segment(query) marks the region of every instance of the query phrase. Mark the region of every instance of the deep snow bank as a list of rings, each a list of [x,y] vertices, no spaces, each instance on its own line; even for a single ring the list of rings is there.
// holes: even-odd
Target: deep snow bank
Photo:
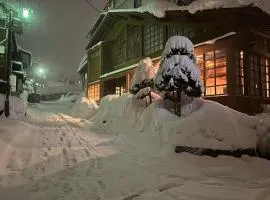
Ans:
[[[88,119],[95,115],[98,108],[98,107],[97,103],[93,100],[90,99],[90,100],[85,97],[81,95],[77,98],[77,99],[75,103],[71,109],[71,113],[70,111],[71,116],[76,117],[87,119]]]
[[[59,100],[59,102],[68,103],[72,103],[76,102],[77,99],[79,95],[75,93],[67,93],[66,95],[62,95]]]
[[[140,100],[135,99],[132,95],[127,94],[120,97],[112,95],[107,96],[102,99],[98,112],[93,119],[95,128],[105,131],[110,130],[110,133],[121,134],[130,134],[138,136],[145,141],[145,144],[154,145],[154,141],[158,143],[158,146],[166,146],[173,147],[177,145],[227,150],[250,148],[255,148],[257,141],[255,126],[258,122],[257,118],[246,115],[233,110],[218,103],[201,99],[196,99],[190,104],[182,105],[182,111],[183,117],[179,118],[167,110],[165,100],[160,100],[150,105],[149,107],[141,106]],[[147,143],[147,140],[152,141]]]
[[[27,103],[22,99],[14,96],[10,96],[10,117],[14,118],[18,118],[19,117],[25,116],[26,111],[27,107]],[[4,110],[5,103],[5,95],[1,94],[0,95],[0,111]]]

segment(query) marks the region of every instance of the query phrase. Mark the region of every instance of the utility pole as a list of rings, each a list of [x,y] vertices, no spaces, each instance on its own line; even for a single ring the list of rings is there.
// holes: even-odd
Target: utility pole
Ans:
[[[11,67],[11,57],[12,39],[12,30],[13,18],[13,14],[12,10],[9,10],[8,24],[7,31],[8,31],[7,36],[7,51],[6,68],[7,68],[6,73],[7,79],[6,86],[6,90],[5,107],[5,116],[8,117],[9,117],[10,113],[10,104],[9,100],[11,87],[10,81]]]

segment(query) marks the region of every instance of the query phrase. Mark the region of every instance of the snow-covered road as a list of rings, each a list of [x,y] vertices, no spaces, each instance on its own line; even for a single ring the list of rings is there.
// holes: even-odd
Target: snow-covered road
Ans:
[[[174,199],[231,200],[241,199],[260,200],[270,200],[270,162],[262,159],[245,156],[240,159],[222,156],[217,158],[201,157],[188,154],[163,154],[152,149],[142,148],[139,143],[134,141],[124,134],[111,135],[92,130],[90,122],[68,116],[69,105],[52,102],[34,106],[29,109],[27,117],[23,121],[0,119],[0,200],[72,200],[76,199],[81,200],[148,200],[153,199],[170,200]]]

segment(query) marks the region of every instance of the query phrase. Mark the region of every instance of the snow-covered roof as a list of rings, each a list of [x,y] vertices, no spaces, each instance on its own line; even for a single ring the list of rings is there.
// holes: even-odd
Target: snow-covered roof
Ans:
[[[93,46],[91,48],[87,49],[87,51],[92,50],[101,45],[104,41],[101,41],[99,42]]]
[[[81,61],[77,70],[77,72],[80,72],[84,67],[87,63],[88,60],[86,59],[88,58],[87,54],[85,55],[84,55],[82,59],[81,60]]]
[[[23,67],[23,63],[19,61],[10,61],[15,64],[20,65]]]
[[[139,63],[137,63],[117,70],[104,74],[101,76],[99,77],[101,78],[105,78],[112,75],[122,72],[126,71],[130,69],[136,68],[137,67]],[[156,57],[150,60],[154,61],[158,59],[160,59],[160,57]]]
[[[216,41],[226,38],[230,36],[238,34],[235,32],[230,32],[228,33],[227,33],[223,35],[212,39],[201,43],[195,44],[194,47],[198,47],[204,45],[210,44],[214,44]]]
[[[105,78],[112,75],[122,72],[126,71],[130,69],[132,69],[138,66],[138,63],[131,65],[127,67],[122,68],[108,73],[104,74],[101,76],[99,77],[101,78]]]
[[[114,9],[107,11],[107,13],[122,12],[136,12],[143,13],[147,12],[150,13],[159,18],[164,18],[166,15],[166,11],[187,11],[192,14],[193,14],[199,11],[214,9],[227,8],[243,7],[247,6],[251,6],[258,7],[263,10],[266,11],[264,6],[263,3],[262,4],[260,0],[198,0],[191,3],[187,6],[178,6],[174,3],[162,0],[152,0],[152,1],[138,8],[126,9]]]
[[[24,71],[13,71],[11,72],[15,74],[26,75],[26,72]]]

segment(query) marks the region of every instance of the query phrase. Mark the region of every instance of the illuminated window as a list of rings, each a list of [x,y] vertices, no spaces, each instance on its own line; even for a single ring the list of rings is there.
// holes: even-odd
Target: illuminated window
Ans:
[[[99,101],[100,97],[100,84],[91,84],[93,85],[89,85],[88,88],[88,98],[91,99],[96,100],[94,101]]]
[[[269,67],[269,60],[262,57],[261,60],[261,91],[262,97],[266,97],[269,98],[270,96],[269,85],[270,87],[269,82],[269,78],[270,74]]]
[[[118,94],[120,96],[126,92],[125,89],[125,87],[121,86],[119,87],[115,87],[115,94]]]
[[[146,25],[144,28],[144,55],[149,55],[163,49],[164,33],[164,28],[162,25],[158,25],[157,24],[153,25]]]
[[[226,52],[223,48],[223,50],[217,50],[205,53],[197,56],[197,62],[201,72],[201,78],[204,84],[205,88],[205,94],[203,95],[222,95],[227,94],[227,73],[226,56]]]
[[[270,76],[270,71],[269,60],[267,59],[265,59],[266,67],[266,97],[268,97],[269,99],[270,95],[270,80],[269,82]]]
[[[236,94],[239,95],[245,95],[245,84],[244,67],[244,53],[241,49],[240,53],[239,51],[236,51],[236,82]]]

